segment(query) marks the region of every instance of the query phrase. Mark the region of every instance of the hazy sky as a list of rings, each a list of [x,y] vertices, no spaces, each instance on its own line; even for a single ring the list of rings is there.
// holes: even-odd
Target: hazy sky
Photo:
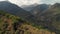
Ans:
[[[58,2],[59,4],[60,0],[8,0],[9,1],[16,4],[21,6],[22,5],[28,5],[36,3],[40,4],[44,3],[49,4],[53,4],[57,2]],[[0,1],[4,1],[2,0],[0,0]],[[6,0],[4,0],[6,1],[8,1]]]

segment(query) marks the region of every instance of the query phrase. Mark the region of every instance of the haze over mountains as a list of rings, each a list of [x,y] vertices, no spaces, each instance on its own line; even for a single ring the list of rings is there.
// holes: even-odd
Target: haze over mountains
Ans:
[[[30,11],[36,7],[36,6],[40,4],[33,4],[31,5],[22,5],[21,7],[25,10]]]

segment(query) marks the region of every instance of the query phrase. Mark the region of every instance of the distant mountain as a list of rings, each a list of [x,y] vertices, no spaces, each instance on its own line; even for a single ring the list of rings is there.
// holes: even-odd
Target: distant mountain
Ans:
[[[35,16],[36,20],[38,23],[36,24],[40,23],[40,19],[42,19],[40,17],[41,13],[48,9],[48,8],[51,6],[46,4],[43,4],[39,5],[35,6],[37,7],[33,7],[35,8],[30,11],[32,14],[33,15]]]
[[[31,13],[36,15],[39,14],[49,8],[49,5],[45,4],[39,4],[41,5],[37,5],[34,9],[30,10],[33,12]]]
[[[0,10],[4,10],[11,13],[16,13],[19,12],[17,13],[22,12],[28,12],[24,10],[23,9],[16,5],[6,1],[2,1],[1,3],[0,1]]]
[[[22,5],[22,8],[25,10],[30,11],[35,8],[38,4],[33,4],[31,5]]]
[[[1,3],[0,1],[0,10],[2,10],[15,15],[18,16],[22,17],[24,20],[25,18],[28,19],[32,18],[33,15],[29,12],[23,9],[16,5],[6,1],[2,1]]]

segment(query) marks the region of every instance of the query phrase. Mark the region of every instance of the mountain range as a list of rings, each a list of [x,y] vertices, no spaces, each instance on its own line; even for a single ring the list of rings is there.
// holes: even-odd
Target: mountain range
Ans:
[[[49,29],[50,30],[55,31],[57,33],[55,34],[60,34],[59,31],[60,33],[60,26],[59,28],[60,24],[60,3],[55,3],[54,5],[50,5],[44,4],[38,5],[35,7],[33,7],[35,8],[30,11],[32,14],[33,15],[37,18],[36,19],[37,23],[35,24],[41,25]]]
[[[37,17],[38,22],[40,22],[40,25],[46,26],[45,27],[47,27],[49,29],[56,32],[56,34],[60,34],[59,32],[60,32],[60,27],[59,27],[60,26],[60,3],[56,3],[57,4],[51,5],[50,7],[47,8],[47,9],[45,8],[46,10],[44,10],[42,12],[39,12],[37,13],[37,16],[35,15]],[[38,8],[37,11],[35,10],[36,12],[38,11]],[[39,11],[42,9],[39,9]],[[45,7],[46,7],[46,6]],[[39,23],[38,24],[39,24]]]
[[[40,5],[30,5],[30,6],[27,6],[27,7],[26,6],[22,6],[22,7],[26,7],[22,9],[22,8],[16,5],[6,1],[0,2],[0,10],[3,10],[5,12],[9,13],[10,14],[17,16],[23,19],[24,21],[27,21],[28,23],[27,27],[26,27],[26,30],[28,30],[29,27],[33,28],[34,29],[34,27],[31,26],[28,26],[28,25],[32,25],[33,24],[33,26],[35,26],[35,27],[40,29],[40,26],[42,26],[42,29],[48,29],[49,31],[55,32],[56,34],[60,34],[60,3],[57,3],[53,5],[41,4]],[[24,23],[24,25],[23,24],[21,28],[22,28],[22,30],[25,30],[24,28],[25,28],[24,26],[27,24],[27,23],[23,22]],[[18,25],[16,25],[14,27]],[[3,16],[4,16],[4,15]],[[20,23],[20,22],[19,22]],[[12,26],[11,27],[12,27]],[[27,28],[28,27],[28,28]],[[30,31],[30,30],[29,30]],[[27,32],[27,31],[26,31]],[[35,31],[34,31],[35,32]],[[32,34],[33,34],[33,33]]]
[[[32,20],[34,16],[29,12],[16,5],[11,3],[7,1],[4,1],[0,2],[0,10],[2,10],[12,14],[18,16],[22,17],[22,18],[27,20],[28,18],[30,21],[30,17]]]

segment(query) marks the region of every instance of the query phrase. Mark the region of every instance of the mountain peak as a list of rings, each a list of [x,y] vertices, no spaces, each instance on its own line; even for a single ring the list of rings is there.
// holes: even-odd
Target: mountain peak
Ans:
[[[60,3],[55,3],[52,7],[54,8],[59,7],[60,7]]]

